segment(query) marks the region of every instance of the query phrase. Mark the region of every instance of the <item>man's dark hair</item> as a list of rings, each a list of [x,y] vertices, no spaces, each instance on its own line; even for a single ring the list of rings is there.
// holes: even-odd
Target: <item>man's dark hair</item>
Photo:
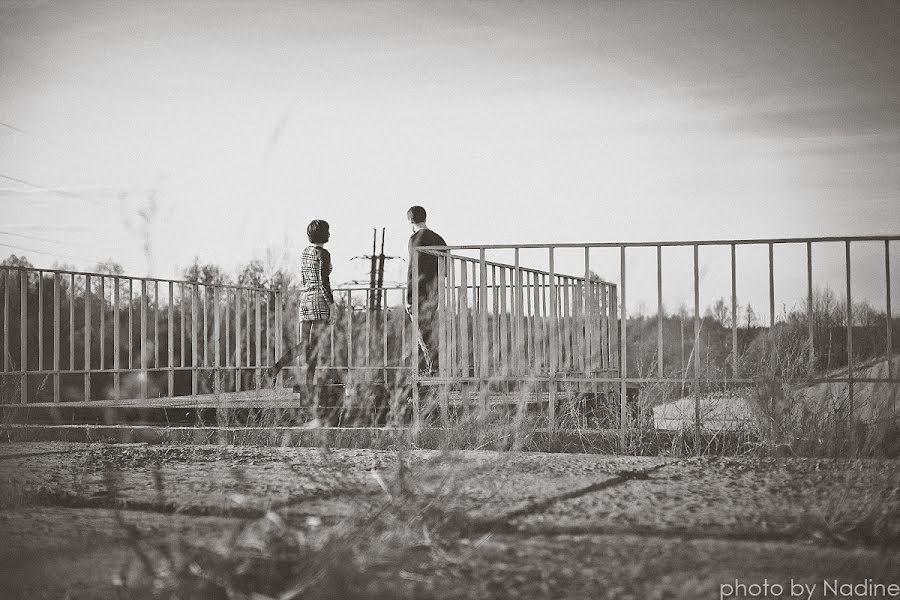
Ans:
[[[327,221],[317,219],[310,222],[307,228],[307,233],[310,243],[317,244],[327,243],[329,236],[329,225]]]
[[[410,221],[415,224],[425,223],[427,215],[426,210],[421,206],[416,205],[411,207],[407,212],[407,216]]]

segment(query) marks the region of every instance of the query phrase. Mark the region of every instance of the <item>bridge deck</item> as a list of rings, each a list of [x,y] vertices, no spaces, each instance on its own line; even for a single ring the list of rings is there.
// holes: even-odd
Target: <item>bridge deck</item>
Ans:
[[[54,403],[50,402],[21,404],[7,403],[0,403],[0,408],[7,410],[15,410],[64,408],[68,409],[83,408],[129,408],[134,409],[153,408],[289,408],[309,405],[304,394],[296,393],[290,388],[279,388],[226,393],[140,399],[76,401]],[[520,392],[502,392],[492,391],[486,396],[489,405],[517,404],[524,399]],[[548,394],[545,390],[537,394],[531,390],[524,398],[526,404],[544,403],[548,402]],[[449,395],[450,404],[461,404],[465,399],[461,392],[453,390]],[[475,389],[466,394],[469,402],[477,402],[482,398]],[[565,395],[561,394],[557,397],[562,401]]]

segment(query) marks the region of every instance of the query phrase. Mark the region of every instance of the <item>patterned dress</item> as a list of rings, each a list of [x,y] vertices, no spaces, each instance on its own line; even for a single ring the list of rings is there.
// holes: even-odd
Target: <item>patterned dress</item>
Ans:
[[[321,246],[312,245],[305,248],[301,261],[301,278],[300,317],[301,321],[326,321],[330,315],[329,305],[334,303],[329,277],[332,269],[330,253]]]

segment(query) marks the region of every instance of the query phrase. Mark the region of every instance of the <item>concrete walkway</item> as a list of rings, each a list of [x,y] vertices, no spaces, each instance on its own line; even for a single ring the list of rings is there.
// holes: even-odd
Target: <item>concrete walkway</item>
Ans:
[[[111,597],[123,583],[138,597],[148,584],[139,564],[149,556],[152,564],[161,540],[185,556],[201,550],[207,562],[239,549],[277,565],[270,530],[290,531],[296,563],[316,560],[343,547],[342,578],[352,582],[337,595],[329,577],[342,561],[331,558],[312,585],[313,597],[505,598],[558,597],[593,598],[719,598],[726,585],[803,582],[824,594],[824,581],[900,583],[900,471],[896,462],[793,459],[674,459],[565,454],[415,451],[406,453],[370,450],[121,444],[17,443],[0,445],[0,585],[12,597]]]

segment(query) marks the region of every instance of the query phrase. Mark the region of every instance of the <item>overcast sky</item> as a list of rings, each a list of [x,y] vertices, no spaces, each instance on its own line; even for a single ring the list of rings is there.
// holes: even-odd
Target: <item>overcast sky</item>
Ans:
[[[900,233],[900,2],[636,2],[539,3],[379,2],[28,2],[0,0],[0,254],[24,254],[38,266],[60,261],[83,268],[113,256],[129,273],[174,276],[195,257],[231,268],[268,252],[293,262],[305,244],[305,225],[315,217],[332,223],[336,283],[363,277],[363,265],[349,260],[371,249],[371,227],[388,227],[387,253],[404,256],[408,233],[404,213],[411,203],[427,206],[430,224],[451,243],[584,242]],[[876,290],[884,266],[861,264],[854,275]],[[598,256],[596,270],[613,279],[619,263]],[[828,258],[821,277],[840,280],[840,264]],[[387,277],[396,279],[405,265],[394,260]]]

